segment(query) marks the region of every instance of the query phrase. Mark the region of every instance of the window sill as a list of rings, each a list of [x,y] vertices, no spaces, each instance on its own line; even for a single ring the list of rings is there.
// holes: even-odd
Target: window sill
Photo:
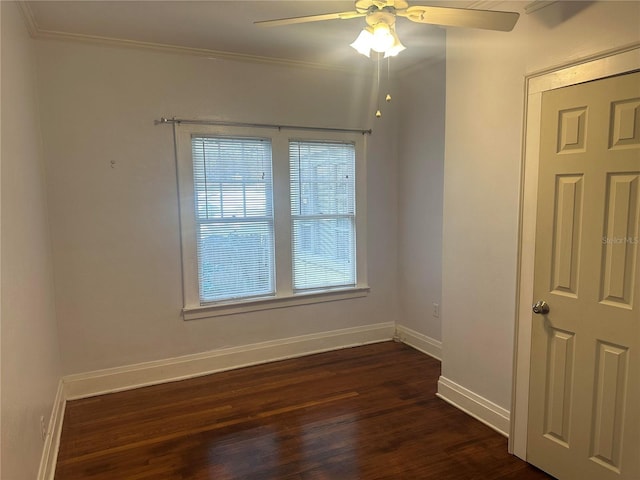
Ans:
[[[191,320],[221,316],[245,313],[256,311],[335,301],[364,297],[369,294],[370,288],[368,287],[356,287],[345,289],[317,291],[292,295],[285,297],[266,297],[247,300],[221,303],[195,307],[187,307],[183,308],[182,312],[184,320]]]

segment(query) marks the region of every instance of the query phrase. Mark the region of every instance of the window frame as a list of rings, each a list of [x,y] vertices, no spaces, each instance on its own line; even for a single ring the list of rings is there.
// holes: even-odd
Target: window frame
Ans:
[[[182,315],[187,320],[291,306],[340,300],[368,296],[366,225],[367,226],[366,194],[366,135],[357,133],[329,131],[314,131],[296,132],[292,130],[249,127],[187,124],[175,124],[175,138],[181,242],[183,302]],[[275,295],[237,299],[201,304],[198,275],[197,230],[195,210],[194,181],[191,138],[200,136],[213,136],[259,138],[270,138],[272,150],[273,214],[275,257]],[[355,235],[356,286],[303,291],[297,293],[293,291],[293,245],[289,156],[289,141],[319,141],[353,143],[355,147],[355,194],[356,198]]]
[[[354,261],[351,267],[354,282],[332,285],[325,288],[347,288],[357,283],[357,265],[355,261],[357,233],[356,229],[355,166],[355,144],[351,142],[295,140],[289,139],[289,161],[290,173],[289,177],[292,199],[290,210],[291,214],[293,232],[292,239],[293,279],[293,290],[297,294],[316,290],[323,287],[303,286],[297,286],[296,271],[297,271],[296,254],[298,254],[299,264],[304,263],[306,255],[302,246],[302,235],[296,236],[296,222],[303,224],[313,224],[316,231],[322,228],[322,224],[327,221],[348,221],[352,240],[349,244],[348,248]],[[353,194],[351,206],[346,211],[324,212],[319,208],[324,196],[319,192],[325,184],[324,180],[318,179],[317,167],[326,168],[334,165],[315,165],[311,158],[323,148],[335,148],[336,146],[347,147],[353,152],[354,158],[352,176],[349,180]],[[302,204],[295,205],[295,192],[296,188],[299,202],[307,198],[312,205],[309,210],[313,213],[305,213]],[[292,144],[298,144],[297,155],[292,156]],[[338,209],[337,204],[329,206],[329,210]],[[304,185],[313,192],[305,193]],[[329,186],[338,179],[334,175],[334,180],[329,182]],[[298,176],[295,175],[296,163]],[[301,150],[306,150],[304,155]],[[325,276],[323,280],[328,280]]]
[[[209,215],[209,201],[204,202],[207,214],[203,218],[199,197],[203,192],[199,190],[195,180],[197,168],[193,164],[194,180],[195,225],[198,260],[199,280],[198,284],[200,301],[202,305],[238,299],[260,298],[266,296],[271,296],[275,291],[275,231],[273,211],[272,171],[271,150],[271,138],[255,137],[202,136],[192,135],[191,139],[192,149],[192,160],[195,164],[196,157],[202,160],[202,170],[204,178],[198,177],[198,184],[204,180],[205,184],[205,193],[209,191],[208,187],[213,187],[217,184],[220,200],[218,207],[220,213]],[[268,251],[269,265],[267,269],[268,281],[268,288],[259,293],[255,292],[251,294],[247,291],[241,292],[235,291],[223,298],[211,299],[203,302],[206,281],[199,281],[205,278],[201,270],[205,267],[206,252],[202,249],[203,243],[200,237],[203,230],[209,230],[213,235],[221,229],[227,229],[230,225],[241,229],[241,234],[247,234],[258,225],[265,226],[270,239]],[[246,198],[248,181],[244,176],[250,172],[246,168],[242,168],[243,181],[239,184],[237,179],[229,177],[218,177],[218,183],[214,180],[210,185],[207,179],[206,152],[205,141],[202,146],[203,150],[201,155],[195,155],[194,142],[209,138],[220,145],[228,145],[232,143],[235,148],[245,149],[247,140],[252,145],[261,144],[263,157],[262,162],[262,177],[268,181],[261,183],[265,186],[264,205],[265,210],[263,216],[252,213],[247,214],[247,207]],[[229,210],[237,209],[237,203],[231,201],[228,206],[225,200],[229,200],[222,192],[224,185],[237,187],[241,185],[243,202],[242,206],[243,214],[239,216],[237,211],[232,214]],[[250,275],[255,277],[260,266],[250,262]],[[238,271],[242,269],[242,262],[236,262],[234,257],[234,270]],[[247,251],[243,251],[246,256],[251,254]],[[268,160],[264,158],[264,154],[268,156]],[[218,283],[222,280],[218,277]],[[252,170],[251,173],[258,173]],[[235,248],[239,247],[234,243]]]

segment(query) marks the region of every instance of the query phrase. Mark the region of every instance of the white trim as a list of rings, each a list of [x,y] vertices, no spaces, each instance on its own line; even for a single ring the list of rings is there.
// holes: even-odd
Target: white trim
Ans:
[[[615,50],[596,55],[565,65],[530,74],[526,78],[528,95],[577,84],[627,72],[637,69],[640,55],[640,43],[635,43]]]
[[[238,368],[334,350],[392,340],[394,332],[394,324],[390,322],[299,336],[237,347],[226,348],[195,354],[126,366],[66,376],[63,378],[67,400],[82,398],[185,379]]]
[[[420,333],[402,325],[396,325],[396,336],[397,340],[410,346],[421,352],[434,358],[440,361],[442,360],[442,342]]]
[[[27,2],[21,0],[16,2],[23,15],[30,36],[35,39],[44,39],[90,43],[109,46],[143,49],[166,53],[183,54],[213,58],[294,67],[308,68],[351,73],[360,73],[354,65],[342,66],[272,57],[237,53],[208,49],[125,39],[42,29],[38,25],[32,10]]]
[[[436,396],[447,402],[488,426],[504,436],[508,437],[510,421],[510,412],[496,404],[440,375],[438,382],[438,389]]]
[[[62,427],[66,405],[65,391],[63,381],[60,380],[54,401],[47,431],[37,478],[39,480],[54,480],[55,471],[60,442]]]
[[[561,67],[532,74],[526,77],[524,138],[522,168],[520,211],[518,279],[513,379],[512,406],[512,422],[510,432],[509,451],[522,459],[527,460],[527,436],[530,360],[531,326],[531,305],[533,301],[533,284],[537,193],[541,103],[543,92],[557,88],[568,86],[640,69],[640,44],[636,43],[584,59]]]
[[[319,291],[301,294],[292,295],[289,297],[268,297],[248,300],[241,302],[232,302],[189,308],[183,308],[183,319],[190,320],[258,311],[327,302],[364,297],[368,295],[370,287],[362,287],[360,288],[353,288]]]
[[[366,162],[366,136],[356,132],[341,132],[307,131],[303,133],[274,130],[267,132],[255,127],[220,125],[174,124],[174,131],[178,182],[182,261],[183,297],[183,318],[188,320],[314,303],[360,297],[368,295],[366,220],[367,213]],[[197,226],[194,211],[194,185],[192,155],[192,137],[198,135],[229,135],[237,137],[259,138],[268,139],[271,143],[272,154],[273,228],[274,239],[275,295],[201,305],[198,281],[198,261],[196,245]],[[355,149],[355,187],[356,203],[355,226],[355,253],[357,284],[353,287],[294,294],[292,282],[292,243],[289,168],[289,142],[297,140],[340,141],[352,143]]]

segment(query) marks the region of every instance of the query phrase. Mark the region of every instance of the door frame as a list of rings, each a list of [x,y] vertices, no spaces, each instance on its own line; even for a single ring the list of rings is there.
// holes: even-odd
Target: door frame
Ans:
[[[516,323],[515,327],[511,414],[510,419],[509,452],[524,460],[527,460],[527,436],[531,340],[531,306],[534,301],[533,297],[534,261],[538,180],[540,125],[542,94],[547,91],[629,72],[640,70],[640,42],[559,66],[525,76],[524,120],[521,172],[518,251],[518,283],[516,293]]]

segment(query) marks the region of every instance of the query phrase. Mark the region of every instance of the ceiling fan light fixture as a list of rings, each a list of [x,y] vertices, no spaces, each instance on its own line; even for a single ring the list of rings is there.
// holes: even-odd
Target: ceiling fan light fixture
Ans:
[[[397,56],[401,52],[407,48],[401,43],[401,42],[394,28],[392,28],[391,31],[394,41],[390,48],[387,49],[384,56],[385,58]]]
[[[384,53],[384,58],[393,57],[397,55],[402,51],[408,49],[402,43],[399,38],[395,28],[391,28],[391,34],[393,37],[393,45],[387,49]]]
[[[395,40],[389,25],[383,22],[375,24],[373,28],[373,32],[371,40],[371,48],[375,51],[380,53],[384,53],[393,46]]]
[[[369,28],[364,28],[361,32],[357,38],[350,46],[356,50],[359,53],[367,57],[370,57],[370,53],[372,46],[373,38],[373,34]]]

